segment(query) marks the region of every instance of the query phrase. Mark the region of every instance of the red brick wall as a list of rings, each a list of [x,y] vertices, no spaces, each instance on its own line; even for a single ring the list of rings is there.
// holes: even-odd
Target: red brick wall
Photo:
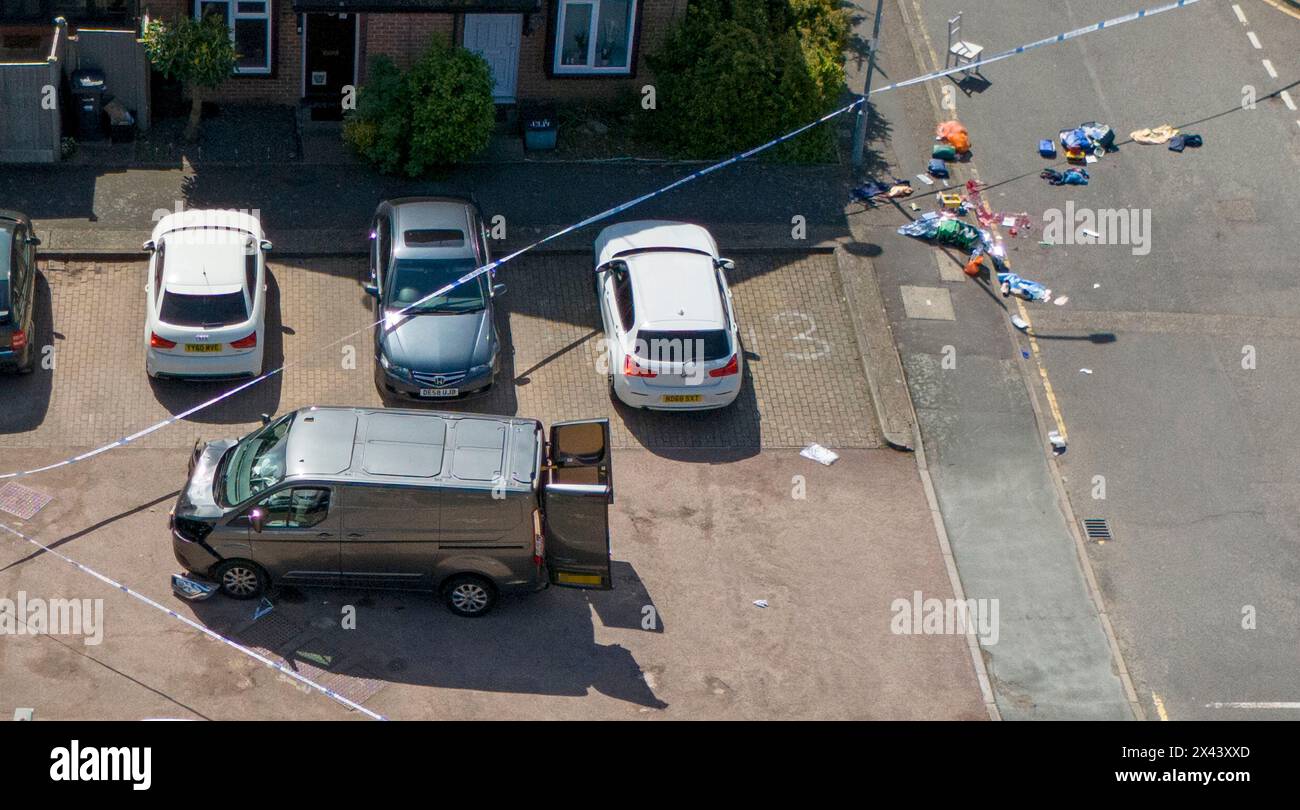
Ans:
[[[543,0],[542,12],[532,17],[532,32],[521,41],[517,96],[522,99],[608,98],[629,91],[638,92],[643,85],[653,82],[653,77],[645,63],[645,56],[657,50],[677,20],[685,15],[687,0],[638,0],[637,57],[635,74],[630,77],[552,77],[547,74],[553,59],[553,40],[548,40],[548,29],[555,25],[553,0]]]
[[[637,40],[637,68],[633,77],[549,77],[547,71],[552,55],[548,45],[548,29],[554,24],[552,0],[543,0],[543,11],[531,16],[531,32],[521,39],[517,93],[519,98],[606,98],[638,88],[653,81],[644,58],[658,48],[673,23],[685,13],[687,0],[639,0]],[[379,14],[361,14],[361,48],[358,54],[360,79],[363,84],[370,59],[380,53],[389,55],[403,69],[410,66],[434,37],[461,42],[460,14]],[[302,97],[302,45],[291,0],[270,0],[275,13],[273,36],[273,73],[269,76],[235,76],[225,82],[216,94],[222,99],[238,101],[294,104]],[[142,12],[158,19],[193,13],[193,0],[141,0]]]
[[[366,70],[373,56],[380,54],[388,55],[401,69],[409,68],[423,52],[435,36],[448,44],[453,40],[456,15],[448,14],[375,14],[362,14],[361,82],[365,81]]]

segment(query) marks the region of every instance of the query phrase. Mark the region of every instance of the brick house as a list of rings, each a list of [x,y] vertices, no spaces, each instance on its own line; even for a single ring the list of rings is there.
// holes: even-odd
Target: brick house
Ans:
[[[403,67],[411,65],[432,38],[438,37],[482,53],[493,70],[498,103],[508,104],[520,99],[563,99],[607,97],[638,88],[650,80],[644,58],[661,44],[672,23],[685,14],[687,0],[0,0],[0,21],[47,21],[61,14],[74,27],[136,27],[141,17],[165,18],[212,13],[224,14],[242,58],[234,76],[218,90],[218,99],[275,103],[336,103],[345,85],[364,84],[370,58],[385,53]]]

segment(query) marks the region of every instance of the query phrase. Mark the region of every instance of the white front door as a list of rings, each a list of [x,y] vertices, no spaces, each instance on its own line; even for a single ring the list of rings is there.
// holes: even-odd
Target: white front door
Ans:
[[[490,66],[495,83],[494,98],[497,103],[513,103],[515,98],[523,14],[465,14],[463,46],[483,56]]]

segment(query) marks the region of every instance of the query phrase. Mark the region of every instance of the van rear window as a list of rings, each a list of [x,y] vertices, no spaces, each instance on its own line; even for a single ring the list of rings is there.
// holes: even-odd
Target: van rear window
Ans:
[[[638,333],[634,351],[639,358],[661,362],[713,361],[728,358],[732,352],[727,332],[722,330],[678,331],[659,331],[643,330]]]
[[[427,247],[454,247],[463,246],[466,237],[462,231],[455,229],[416,229],[403,231],[404,240],[407,245],[417,245]]]

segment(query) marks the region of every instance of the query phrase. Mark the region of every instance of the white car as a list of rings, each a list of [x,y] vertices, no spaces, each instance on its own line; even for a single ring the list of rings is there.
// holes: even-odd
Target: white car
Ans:
[[[265,341],[266,279],[265,252],[271,249],[256,218],[243,212],[194,210],[167,215],[156,225],[151,239],[142,246],[150,255],[146,287],[147,305],[144,334],[147,374],[155,378],[224,378],[260,375]]]
[[[744,357],[725,271],[735,268],[731,260],[720,258],[715,241],[705,229],[697,225],[664,221],[636,221],[606,227],[595,241],[597,296],[606,338],[611,395],[632,407],[667,410],[700,410],[726,407],[736,399],[743,381]]]

